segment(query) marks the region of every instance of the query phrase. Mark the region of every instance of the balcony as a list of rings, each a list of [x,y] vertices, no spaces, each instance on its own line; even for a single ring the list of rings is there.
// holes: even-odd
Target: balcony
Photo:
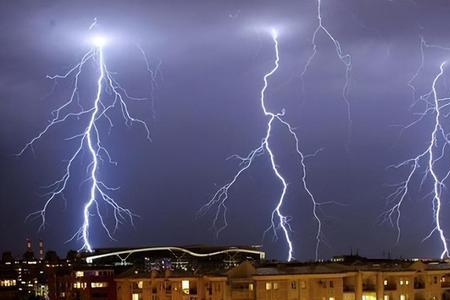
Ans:
[[[375,284],[371,283],[364,283],[363,286],[363,291],[375,291],[376,287],[375,289]]]
[[[245,300],[250,299],[254,299],[255,297],[253,292],[246,291],[232,291],[231,293],[231,297],[230,299],[242,300],[245,299]]]
[[[397,285],[393,283],[390,283],[384,286],[384,290],[389,291],[393,291],[397,290]]]
[[[352,285],[344,285],[343,288],[343,292],[355,292],[355,287]]]
[[[446,282],[441,282],[441,288],[450,288],[450,282],[444,281]]]

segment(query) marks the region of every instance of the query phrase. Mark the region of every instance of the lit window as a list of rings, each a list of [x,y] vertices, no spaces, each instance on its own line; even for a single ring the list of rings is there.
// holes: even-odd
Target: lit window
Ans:
[[[104,288],[108,286],[108,283],[106,282],[92,282],[91,285],[92,288]]]
[[[335,297],[329,297],[329,300],[335,300]]]
[[[84,272],[82,271],[77,271],[76,273],[75,271],[75,276],[76,278],[83,277],[84,276]]]
[[[133,293],[132,296],[132,300],[140,300],[141,298],[139,293]]]
[[[274,282],[276,283],[273,283],[273,288],[274,290],[278,290],[278,286],[279,288],[278,283]]]
[[[400,280],[400,285],[403,285],[404,283],[404,281],[402,280]]]
[[[446,280],[445,276],[442,276],[441,278],[441,282],[445,282]]]
[[[389,295],[384,295],[384,300],[389,300]]]
[[[248,288],[249,288],[250,291],[253,291],[254,290],[254,286],[253,283],[250,283]]]
[[[135,290],[141,290],[143,286],[143,282],[141,281],[133,281],[132,284],[132,289]]]
[[[405,285],[409,285],[409,281],[407,279],[405,282]]]
[[[8,287],[15,286],[16,284],[16,280],[3,280],[1,281],[0,282],[0,287]]]
[[[182,280],[182,290],[184,294],[189,294],[190,285],[189,284],[189,280]]]
[[[384,280],[384,286],[387,286],[388,284],[388,280]],[[386,299],[385,298],[385,300],[386,300]]]
[[[86,288],[86,285],[88,285],[84,282],[75,282],[73,285],[73,286],[75,289],[79,289],[84,288],[82,289]]]
[[[405,294],[401,294],[400,296],[400,300],[406,300],[407,298]]]
[[[266,282],[266,290],[271,290],[272,288],[272,283],[268,282]]]

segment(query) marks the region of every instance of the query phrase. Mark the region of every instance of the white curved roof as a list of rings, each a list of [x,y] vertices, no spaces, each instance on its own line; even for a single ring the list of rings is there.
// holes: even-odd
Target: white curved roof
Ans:
[[[255,254],[259,255],[260,259],[265,259],[265,252],[256,250],[241,248],[234,247],[212,252],[206,253],[199,253],[185,248],[179,247],[168,247],[155,247],[139,248],[123,250],[115,251],[107,253],[95,255],[87,256],[85,261],[88,263],[92,263],[94,260],[107,257],[114,256],[126,255],[128,256],[134,253],[146,252],[153,251],[178,251],[186,253],[195,257],[209,257],[222,254],[231,253],[244,253]]]

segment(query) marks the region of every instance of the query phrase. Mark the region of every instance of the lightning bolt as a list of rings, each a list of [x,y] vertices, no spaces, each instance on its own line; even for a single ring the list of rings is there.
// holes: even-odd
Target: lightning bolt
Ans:
[[[446,187],[445,182],[450,175],[450,170],[443,176],[439,174],[438,168],[446,153],[446,149],[450,143],[450,135],[445,129],[443,122],[449,113],[444,113],[445,109],[450,106],[450,97],[440,97],[438,91],[438,85],[445,73],[447,62],[440,63],[439,72],[434,76],[430,91],[419,97],[415,104],[419,101],[423,102],[426,106],[424,111],[420,113],[418,118],[402,129],[407,129],[423,120],[427,116],[433,116],[433,126],[424,150],[415,156],[400,163],[388,167],[396,169],[410,168],[404,180],[394,186],[394,191],[387,197],[391,207],[382,214],[384,221],[389,221],[394,228],[395,226],[397,232],[396,241],[398,243],[401,236],[401,209],[407,196],[410,192],[413,180],[424,167],[420,186],[421,188],[427,179],[431,179],[433,185],[433,189],[429,194],[432,198],[433,221],[434,227],[424,239],[427,240],[436,233],[441,241],[443,249],[441,253],[441,258],[450,256],[446,237],[441,224],[442,215],[442,204],[443,200],[442,193]],[[436,45],[428,44],[422,36],[420,39],[420,48],[421,60],[417,70],[407,84],[412,90],[415,98],[416,96],[416,90],[414,83],[420,72],[424,66],[425,48],[434,48],[444,50],[450,50],[450,49]]]
[[[31,213],[27,218],[40,218],[41,222],[39,230],[44,229],[46,222],[46,215],[48,208],[58,197],[62,198],[72,176],[74,162],[79,158],[83,152],[88,152],[89,162],[86,168],[87,176],[83,182],[89,184],[89,197],[81,204],[82,210],[83,222],[81,226],[69,240],[75,239],[82,240],[81,250],[92,252],[90,233],[92,215],[96,214],[108,237],[113,239],[113,231],[107,226],[101,211],[100,203],[113,209],[114,221],[114,233],[121,222],[128,221],[132,224],[134,215],[132,211],[120,205],[110,194],[118,188],[109,187],[102,181],[100,171],[103,163],[118,164],[112,159],[108,149],[102,144],[102,132],[99,127],[100,122],[107,122],[110,132],[113,126],[112,111],[119,108],[126,126],[136,124],[142,126],[146,133],[146,137],[150,141],[150,132],[146,122],[133,116],[130,112],[127,103],[131,100],[145,100],[146,98],[131,97],[113,76],[109,70],[105,61],[104,51],[105,39],[101,37],[95,37],[92,41],[94,45],[82,58],[80,62],[63,75],[47,76],[50,80],[68,80],[73,78],[73,88],[68,100],[52,112],[52,117],[48,125],[25,145],[17,155],[21,156],[29,149],[34,152],[34,145],[53,128],[71,119],[77,119],[80,123],[79,133],[65,139],[68,140],[77,140],[77,147],[67,160],[64,173],[61,177],[47,187],[49,191],[46,195],[46,200],[41,210]],[[95,96],[88,108],[84,108],[80,101],[79,96],[80,87],[79,80],[88,63],[92,63],[97,69],[96,89]],[[93,28],[97,24],[95,20],[89,29]]]
[[[280,112],[274,113],[267,109],[266,102],[266,91],[268,87],[270,77],[278,71],[280,58],[279,54],[278,33],[274,28],[271,32],[275,55],[273,68],[263,76],[264,85],[260,91],[260,104],[263,112],[267,119],[267,125],[264,137],[258,147],[254,149],[246,156],[233,155],[232,157],[240,160],[240,168],[231,180],[216,191],[212,198],[200,209],[199,213],[203,214],[213,207],[217,207],[212,226],[217,235],[228,226],[227,217],[227,208],[226,203],[229,197],[229,191],[239,179],[251,166],[257,157],[267,153],[273,173],[282,185],[282,190],[271,215],[270,225],[264,233],[272,231],[275,238],[278,238],[278,231],[281,231],[288,248],[287,261],[294,259],[294,246],[290,234],[291,230],[289,222],[290,218],[283,214],[282,210],[288,186],[288,182],[283,176],[276,162],[276,158],[270,143],[273,124],[277,122],[286,129],[295,142],[296,151],[299,158],[298,161],[303,174],[300,180],[305,190],[313,204],[313,215],[317,223],[316,248],[316,258],[318,258],[319,247],[321,240],[321,232],[322,224],[317,212],[320,203],[316,202],[315,198],[307,184],[307,170],[305,160],[307,157],[300,149],[300,141],[292,126],[284,119],[285,113],[284,109]]]
[[[307,60],[303,70],[301,74],[302,84],[304,81],[304,77],[310,68],[312,63],[318,52],[317,38],[320,32],[323,32],[328,39],[333,43],[338,59],[341,61],[345,68],[345,82],[342,89],[342,98],[346,106],[347,127],[348,135],[348,140],[350,139],[351,135],[352,120],[351,115],[351,107],[349,97],[348,95],[350,86],[352,65],[352,59],[351,55],[343,51],[339,41],[338,41],[323,23],[322,12],[322,0],[317,0],[317,12],[316,19],[317,17],[318,24],[313,33],[311,42],[312,48],[312,52]]]

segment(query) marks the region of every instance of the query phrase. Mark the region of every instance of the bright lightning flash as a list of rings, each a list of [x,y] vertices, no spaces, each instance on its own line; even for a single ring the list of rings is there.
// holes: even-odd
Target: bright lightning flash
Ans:
[[[93,45],[98,48],[102,48],[106,45],[108,40],[105,36],[97,35],[95,36],[93,36],[90,41],[92,44]]]
[[[69,157],[65,166],[65,172],[61,177],[50,185],[47,199],[41,210],[31,214],[26,218],[35,217],[41,218],[41,224],[39,229],[43,229],[46,223],[46,215],[49,205],[58,197],[64,198],[64,192],[72,175],[72,168],[76,159],[80,157],[83,151],[87,151],[89,155],[89,163],[87,167],[87,177],[84,182],[89,182],[89,196],[82,206],[83,224],[70,240],[75,239],[83,240],[81,250],[92,252],[92,247],[90,235],[91,217],[96,213],[103,228],[111,239],[113,234],[106,224],[101,212],[100,202],[112,208],[114,219],[114,231],[118,229],[119,224],[128,219],[132,224],[134,215],[129,209],[123,207],[109,195],[118,188],[108,187],[102,180],[100,174],[100,166],[106,162],[116,165],[117,163],[113,161],[108,150],[103,146],[101,130],[99,128],[99,122],[107,122],[110,131],[113,126],[112,113],[113,109],[120,109],[126,125],[139,124],[145,129],[147,139],[151,139],[149,129],[145,121],[134,117],[129,111],[127,101],[132,100],[142,100],[146,98],[135,98],[130,96],[114,77],[112,73],[108,70],[104,55],[104,48],[108,43],[108,39],[104,36],[93,36],[90,40],[92,47],[82,58],[80,62],[63,75],[47,76],[47,78],[54,80],[62,79],[67,80],[73,80],[73,89],[69,98],[66,102],[52,112],[52,117],[48,125],[22,148],[18,155],[22,155],[28,148],[32,150],[35,144],[54,127],[74,118],[87,124],[81,124],[79,133],[65,139],[78,141],[76,149]],[[96,90],[95,97],[89,107],[82,107],[79,98],[79,79],[88,63],[94,64],[97,68]]]
[[[391,206],[382,216],[396,228],[397,234],[397,244],[401,236],[401,228],[400,224],[401,216],[401,209],[404,203],[406,197],[410,192],[413,179],[417,174],[421,172],[421,168],[425,168],[422,175],[421,186],[425,183],[425,180],[430,179],[433,184],[433,189],[428,195],[432,198],[433,220],[434,226],[430,233],[423,239],[426,240],[436,233],[441,240],[442,246],[441,258],[450,257],[447,239],[441,224],[443,199],[442,194],[446,187],[445,182],[450,175],[450,170],[442,175],[438,170],[447,152],[447,148],[450,144],[450,133],[445,129],[444,122],[449,115],[448,111],[446,112],[450,106],[450,97],[439,97],[438,86],[443,80],[447,66],[447,62],[443,62],[440,66],[439,71],[433,79],[431,90],[419,98],[419,101],[425,103],[426,107],[423,113],[419,114],[419,118],[403,128],[408,128],[422,120],[427,116],[433,116],[433,125],[426,148],[416,156],[391,167],[398,169],[405,167],[409,168],[407,175],[405,180],[394,186],[396,190],[388,196]],[[424,66],[424,48],[437,48],[443,50],[450,50],[450,49],[428,44],[421,37],[421,62],[417,71],[408,83],[415,95],[416,91],[413,83]]]
[[[236,155],[232,156],[239,159],[241,167],[229,182],[216,191],[211,200],[200,209],[201,215],[214,206],[218,206],[213,221],[213,227],[218,234],[228,226],[227,217],[227,209],[226,202],[229,196],[229,190],[246,170],[250,168],[256,157],[267,153],[269,158],[272,170],[275,176],[282,185],[282,190],[275,207],[271,215],[270,225],[266,232],[272,230],[275,237],[279,237],[277,231],[281,230],[288,247],[287,261],[293,260],[294,248],[290,233],[291,229],[289,223],[289,217],[285,216],[281,211],[283,206],[288,185],[287,181],[280,172],[274,153],[271,147],[270,140],[272,132],[272,126],[276,122],[282,125],[289,133],[295,142],[297,153],[299,157],[299,163],[303,173],[301,181],[305,190],[313,203],[313,213],[318,225],[316,249],[316,256],[317,258],[321,234],[321,222],[317,213],[317,209],[320,204],[316,202],[314,197],[307,184],[307,172],[305,162],[306,157],[300,149],[300,144],[299,139],[293,128],[288,122],[284,120],[285,110],[277,113],[272,112],[267,109],[265,97],[269,78],[279,69],[279,59],[278,32],[272,28],[271,35],[274,45],[275,56],[273,68],[269,72],[264,75],[263,80],[264,84],[260,92],[260,102],[263,113],[268,118],[266,132],[259,146],[253,150],[245,157]],[[219,219],[222,219],[221,224]]]

